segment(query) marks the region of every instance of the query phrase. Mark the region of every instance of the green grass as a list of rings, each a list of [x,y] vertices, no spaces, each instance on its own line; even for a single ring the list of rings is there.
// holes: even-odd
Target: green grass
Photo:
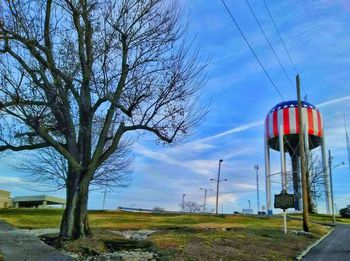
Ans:
[[[282,228],[282,218],[276,218],[256,217],[244,215],[228,215],[222,216],[194,214],[162,214],[140,213],[134,213],[115,211],[89,211],[89,220],[91,228],[126,229],[169,228],[220,228],[235,227],[255,229],[266,228]],[[28,228],[52,228],[59,227],[63,210],[59,209],[0,209],[0,218],[17,227]],[[288,222],[291,229],[300,229],[300,221],[296,220],[291,220]]]
[[[227,260],[291,260],[307,246],[329,231],[329,227],[311,222],[310,227],[313,238],[307,238],[303,236],[298,236],[290,232],[285,236],[282,231],[283,218],[277,216],[271,218],[240,215],[217,216],[213,215],[166,214],[132,213],[116,211],[89,211],[89,217],[90,225],[94,233],[94,238],[74,242],[66,246],[77,250],[81,244],[97,246],[114,235],[110,231],[116,230],[135,229],[160,229],[160,232],[153,234],[149,239],[158,251],[171,259],[180,260]],[[63,212],[61,209],[0,209],[0,218],[17,227],[26,228],[59,228],[61,217]],[[302,222],[296,214],[293,219],[288,220],[288,230],[301,230]],[[329,216],[312,215],[311,219],[316,221],[328,222]]]
[[[333,219],[332,215],[324,214],[309,214],[309,217],[311,221],[316,222],[326,223],[330,224],[333,223]],[[336,222],[345,224],[350,223],[350,218],[343,218],[338,215],[336,215]],[[292,214],[291,217],[294,217],[302,219],[302,214]]]
[[[4,220],[9,223],[17,227],[24,228],[50,228],[59,227],[60,222],[63,211],[62,209],[14,209],[8,208],[10,209],[0,209],[0,219]]]

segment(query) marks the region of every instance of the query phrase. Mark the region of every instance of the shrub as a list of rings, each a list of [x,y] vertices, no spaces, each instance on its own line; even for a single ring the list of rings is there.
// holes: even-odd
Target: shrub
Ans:
[[[346,208],[340,209],[339,214],[340,212],[341,217],[346,218],[350,218],[350,206],[349,204]]]

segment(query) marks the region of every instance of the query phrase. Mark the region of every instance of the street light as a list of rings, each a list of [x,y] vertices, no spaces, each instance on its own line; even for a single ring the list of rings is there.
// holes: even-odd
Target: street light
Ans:
[[[105,205],[106,197],[108,186],[108,181],[110,180],[107,180],[105,187],[103,198],[103,211],[105,209]]]
[[[182,211],[184,211],[184,199],[186,195],[187,194],[183,194],[182,197]]]
[[[333,183],[332,173],[332,169],[337,167],[341,165],[345,165],[345,163],[344,161],[333,167],[332,166],[332,161],[333,157],[331,155],[331,150],[328,150],[328,153],[329,173],[331,196],[331,202],[332,212],[333,222],[336,222],[335,216],[334,203]]]
[[[210,179],[211,181],[215,181],[217,182],[216,199],[216,214],[218,214],[218,209],[219,193],[219,183],[222,181],[227,181],[227,179],[220,179],[221,164],[223,161],[223,159],[220,159],[219,162],[218,171],[218,175],[217,179]]]
[[[204,191],[204,198],[203,209],[203,213],[205,213],[206,205],[207,190],[208,190],[207,188],[201,188],[199,189]],[[211,189],[210,188],[209,191],[214,191]]]

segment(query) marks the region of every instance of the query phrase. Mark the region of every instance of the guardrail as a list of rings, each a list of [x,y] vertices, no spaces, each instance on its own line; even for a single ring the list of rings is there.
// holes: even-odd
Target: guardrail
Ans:
[[[147,209],[141,208],[123,207],[120,206],[119,205],[118,210],[125,211],[135,212],[146,213],[161,213],[178,214],[207,214],[209,215],[213,213],[206,213],[198,212],[194,213],[190,212],[174,211],[164,210],[159,210]]]

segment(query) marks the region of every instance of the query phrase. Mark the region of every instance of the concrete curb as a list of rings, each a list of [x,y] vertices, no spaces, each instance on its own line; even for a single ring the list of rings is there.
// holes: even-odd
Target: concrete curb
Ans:
[[[303,257],[313,248],[319,244],[328,236],[334,231],[336,227],[333,227],[328,233],[323,236],[318,240],[314,243],[309,246],[298,256],[297,256],[295,260],[302,260]]]

